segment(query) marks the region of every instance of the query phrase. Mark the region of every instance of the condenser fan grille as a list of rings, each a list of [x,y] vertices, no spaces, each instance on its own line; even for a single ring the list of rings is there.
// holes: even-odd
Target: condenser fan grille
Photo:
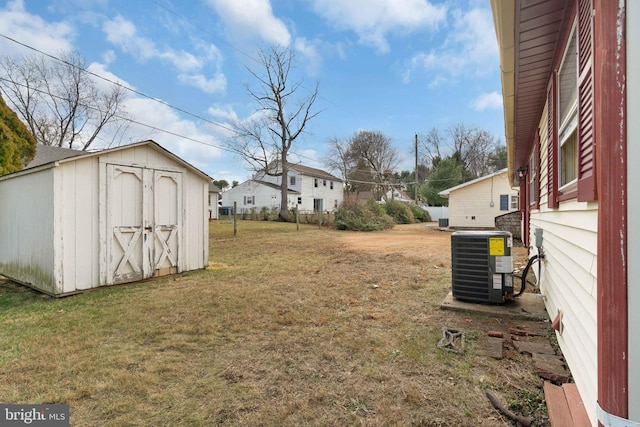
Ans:
[[[504,295],[511,283],[510,278],[507,279],[504,266],[505,260],[511,265],[511,234],[507,232],[495,232],[457,232],[452,234],[451,242],[452,246],[452,293],[455,298],[462,300],[499,303],[504,302]]]

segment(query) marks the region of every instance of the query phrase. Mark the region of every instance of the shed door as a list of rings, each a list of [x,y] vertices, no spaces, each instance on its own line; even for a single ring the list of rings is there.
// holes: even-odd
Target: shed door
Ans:
[[[106,246],[106,276],[107,284],[125,283],[160,275],[176,273],[179,271],[182,201],[182,173],[137,167],[107,164],[106,196]]]
[[[181,173],[154,170],[153,197],[154,201],[153,242],[154,256],[153,268],[155,276],[178,273],[179,269],[178,260],[179,248],[180,220],[182,210],[181,183]]]

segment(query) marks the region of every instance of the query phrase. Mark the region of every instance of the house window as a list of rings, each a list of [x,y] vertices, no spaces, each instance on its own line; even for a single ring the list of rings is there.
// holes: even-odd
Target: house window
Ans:
[[[578,155],[577,144],[577,76],[578,72],[577,65],[577,51],[576,32],[574,26],[558,75],[558,103],[559,125],[558,129],[559,143],[559,186],[561,187],[574,182],[577,178],[577,159]]]
[[[518,208],[518,196],[516,195],[511,195],[511,207],[510,205],[511,210],[517,210]]]
[[[334,182],[332,181],[330,181],[330,189],[333,190],[334,186]]]
[[[334,200],[334,208],[336,208],[337,210],[338,206],[338,200],[336,200],[338,199]]]
[[[291,186],[295,186],[296,184],[296,176],[291,176],[290,175],[289,180]]]
[[[314,180],[314,187],[317,188],[318,186],[318,180],[316,177]]]
[[[255,196],[244,196],[244,205],[254,205],[255,203]]]
[[[297,200],[297,204],[300,205],[302,204],[302,197],[298,197]]]
[[[323,186],[326,187],[327,185],[327,181],[325,180],[323,180]]]
[[[509,195],[500,195],[500,210],[503,211],[508,211],[509,209]]]

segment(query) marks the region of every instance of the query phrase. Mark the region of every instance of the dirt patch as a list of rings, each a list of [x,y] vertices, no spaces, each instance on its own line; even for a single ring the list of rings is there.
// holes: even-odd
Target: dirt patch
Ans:
[[[397,254],[418,259],[422,259],[429,262],[446,262],[447,266],[451,266],[451,249],[450,244],[451,232],[439,229],[435,224],[410,224],[408,225],[397,225],[391,230],[376,232],[349,233],[340,237],[340,241],[348,248],[354,250],[373,253],[379,255]],[[526,262],[527,250],[515,241],[513,252],[519,263]]]

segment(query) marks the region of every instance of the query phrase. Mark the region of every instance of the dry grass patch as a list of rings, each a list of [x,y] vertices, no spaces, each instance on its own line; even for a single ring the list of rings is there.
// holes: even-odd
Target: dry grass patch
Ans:
[[[541,382],[522,359],[497,361],[481,355],[477,343],[487,330],[501,327],[499,320],[439,311],[439,304],[450,288],[448,235],[421,226],[410,232],[409,227],[369,234],[320,230],[316,227],[267,222],[241,222],[235,239],[232,224],[211,223],[210,264],[206,270],[135,284],[113,287],[63,299],[21,298],[6,297],[20,288],[0,290],[0,301],[9,301],[0,315],[0,401],[8,403],[69,403],[74,426],[182,425],[313,426],[342,425],[369,426],[493,426],[510,425],[494,411],[482,392],[489,387],[506,401],[539,400]],[[444,325],[468,331],[468,351],[462,356],[435,348]],[[393,238],[394,234],[405,235],[408,251]],[[544,416],[544,407],[534,415]]]

